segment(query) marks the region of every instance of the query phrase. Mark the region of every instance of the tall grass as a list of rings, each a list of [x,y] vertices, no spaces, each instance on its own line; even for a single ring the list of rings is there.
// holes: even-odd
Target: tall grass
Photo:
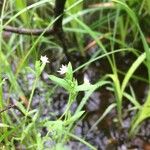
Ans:
[[[114,100],[94,124],[89,131],[90,132],[103,120],[105,116],[111,113],[112,109],[116,109],[118,121],[123,127],[124,115],[124,99],[128,100],[128,103],[132,105],[132,109],[136,110],[136,114],[132,120],[129,135],[134,135],[138,130],[139,125],[149,117],[149,97],[150,99],[149,88],[147,95],[143,104],[137,100],[136,94],[130,83],[131,79],[144,81],[148,82],[148,87],[150,82],[150,49],[139,22],[139,15],[143,12],[148,13],[145,8],[149,8],[149,1],[142,0],[142,3],[137,1],[111,0],[115,6],[107,8],[103,7],[98,7],[82,9],[84,1],[68,1],[66,5],[65,16],[63,23],[65,33],[68,38],[70,43],[73,43],[72,48],[83,56],[86,56],[87,51],[84,51],[84,45],[86,36],[93,40],[98,47],[94,54],[90,55],[90,59],[76,68],[72,68],[72,64],[67,62],[67,73],[62,77],[57,77],[57,72],[52,72],[48,79],[57,86],[48,85],[41,77],[46,64],[40,61],[39,51],[41,55],[45,48],[51,49],[52,46],[61,51],[61,46],[53,37],[43,37],[44,32],[38,37],[30,37],[12,34],[6,38],[4,38],[2,30],[6,25],[13,24],[17,26],[41,27],[42,25],[46,26],[46,29],[51,27],[57,18],[53,20],[53,17],[48,16],[46,20],[43,20],[37,12],[37,9],[42,8],[47,8],[51,11],[49,7],[50,4],[54,5],[51,0],[34,1],[29,5],[27,1],[19,0],[15,0],[14,4],[10,1],[4,0],[1,13],[0,26],[0,58],[1,62],[0,67],[0,110],[7,108],[12,101],[16,104],[17,110],[15,108],[5,111],[0,114],[1,119],[0,124],[0,148],[7,149],[16,149],[17,146],[22,148],[33,149],[45,149],[47,143],[54,149],[67,149],[67,143],[72,138],[84,144],[90,149],[97,149],[97,147],[92,145],[83,138],[78,136],[73,132],[77,124],[84,116],[86,114],[83,109],[94,91],[104,86],[108,88],[114,95]],[[34,95],[37,88],[43,88],[42,85],[45,85],[47,91],[45,94],[52,96],[48,99],[53,99],[51,92],[55,95],[55,89],[59,86],[65,90],[68,94],[67,103],[63,114],[55,120],[52,120],[48,115],[46,119],[42,118],[42,113],[39,106],[33,109],[32,104],[34,100]],[[96,62],[100,62],[103,58],[109,64],[110,70],[95,83],[91,84],[84,83],[80,85],[74,77],[74,73],[82,70],[87,70],[90,64]],[[121,58],[130,53],[136,57],[125,72],[121,71],[115,56],[119,55]],[[28,73],[32,74],[33,79],[32,88],[26,93],[24,89],[24,85],[19,84],[20,75],[22,80],[27,78]],[[134,74],[140,67],[142,65],[146,66],[148,76],[145,80],[144,78]],[[74,112],[71,111],[71,106],[76,102],[76,98],[80,91],[85,92],[79,104]],[[92,15],[93,13],[97,14],[97,19],[89,25],[86,24],[85,16]],[[133,46],[137,44],[142,43],[143,50]],[[73,42],[72,35],[75,35],[76,43]],[[134,11],[139,7],[139,14]],[[43,128],[46,128],[46,133],[42,133]],[[120,81],[120,73],[124,76]],[[127,38],[131,38],[131,42],[127,41]],[[72,49],[68,49],[71,55]],[[45,101],[49,102],[47,98],[45,96]],[[7,89],[7,93],[4,92],[6,87]],[[33,22],[27,21],[30,20],[34,20]],[[128,37],[130,33],[132,37]],[[100,37],[104,37],[104,41]],[[134,6],[134,3],[139,5]],[[50,64],[52,63],[50,59]]]

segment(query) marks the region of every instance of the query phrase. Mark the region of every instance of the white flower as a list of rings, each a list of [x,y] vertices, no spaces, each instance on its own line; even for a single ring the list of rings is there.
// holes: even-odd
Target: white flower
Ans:
[[[67,71],[67,66],[66,65],[62,65],[59,71],[56,72],[58,72],[62,75],[66,73]]]
[[[89,78],[87,74],[84,74],[84,83],[86,84],[90,84]]]
[[[40,60],[41,60],[43,64],[49,63],[47,56],[45,55],[46,56],[41,56]]]

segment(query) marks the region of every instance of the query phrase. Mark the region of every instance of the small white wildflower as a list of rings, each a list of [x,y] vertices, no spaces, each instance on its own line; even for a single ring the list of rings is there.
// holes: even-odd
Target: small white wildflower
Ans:
[[[56,72],[58,72],[62,75],[66,73],[67,71],[67,66],[66,65],[62,65],[59,71]]]
[[[43,64],[49,63],[47,56],[45,55],[46,56],[41,56],[40,60],[41,60]]]
[[[4,77],[2,81],[3,82],[4,82],[9,78],[5,77]]]
[[[86,84],[90,84],[89,78],[87,74],[84,74],[84,83]]]

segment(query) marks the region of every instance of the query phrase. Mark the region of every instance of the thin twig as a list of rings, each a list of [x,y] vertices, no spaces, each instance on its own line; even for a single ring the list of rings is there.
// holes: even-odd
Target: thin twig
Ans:
[[[58,18],[56,17],[60,16],[54,23],[53,29],[55,30],[60,29],[61,31],[62,27],[63,15],[65,6],[66,0],[55,0],[54,16],[54,18]]]
[[[42,29],[32,29],[24,28],[20,27],[20,28],[9,26],[7,26],[3,28],[4,31],[14,33],[26,35],[31,35],[38,36],[44,32],[44,34],[42,35],[47,36],[56,34],[56,31],[55,33],[53,29],[46,29],[48,30]]]
[[[24,117],[25,115],[23,111],[22,113],[22,110],[14,104],[8,106],[7,107],[0,111],[0,114],[12,108],[18,110]],[[31,116],[26,116],[30,119],[31,119]]]
[[[13,104],[8,106],[7,107],[0,111],[0,114],[12,108],[15,108],[17,106]]]
[[[70,59],[67,49],[67,41],[64,33],[63,30],[62,26],[63,16],[65,6],[66,0],[55,0],[54,16],[56,19],[59,15],[60,16],[59,19],[58,18],[56,22],[54,22],[53,29],[56,33],[56,35],[61,43],[62,43],[63,50],[68,61],[70,60]]]

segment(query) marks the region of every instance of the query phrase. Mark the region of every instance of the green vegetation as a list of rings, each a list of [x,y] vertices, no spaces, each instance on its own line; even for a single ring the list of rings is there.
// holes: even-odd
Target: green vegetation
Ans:
[[[0,126],[0,149],[8,150],[23,149],[40,150],[49,149],[64,150],[69,149],[67,143],[73,139],[83,144],[90,149],[96,150],[98,146],[94,146],[89,141],[87,142],[85,137],[80,137],[76,135],[75,130],[78,123],[84,119],[87,113],[84,108],[93,92],[104,87],[114,96],[113,101],[105,110],[102,115],[98,116],[99,118],[93,125],[90,130],[91,131],[109,114],[111,114],[112,110],[116,108],[117,114],[113,119],[123,128],[124,124],[124,118],[131,112],[135,113],[131,118],[130,127],[128,130],[128,138],[133,137],[138,133],[142,123],[146,121],[150,116],[150,61],[149,32],[146,26],[150,25],[150,0],[113,0],[108,1],[104,0],[100,3],[93,1],[91,5],[90,2],[82,0],[75,1],[71,0],[67,0],[66,6],[64,12],[63,27],[68,46],[68,53],[71,57],[74,53],[78,53],[85,61],[77,60],[80,65],[75,68],[71,66],[76,66],[72,60],[66,61],[66,65],[61,67],[60,74],[57,72],[61,66],[65,55],[61,41],[55,36],[43,36],[47,29],[51,28],[58,18],[53,19],[53,12],[54,0],[33,0],[29,1],[25,0],[4,0],[1,6],[0,33]],[[97,62],[100,63],[104,60],[108,67],[108,71],[104,71],[103,75],[96,75],[100,78],[94,83],[90,83],[86,77],[83,84],[82,85],[77,77],[76,79],[74,74],[88,70],[89,66]],[[62,114],[58,118],[55,112],[48,112],[45,119],[42,115],[44,110],[44,102],[49,107],[54,104],[53,98],[58,88],[63,89],[68,95],[67,103]],[[38,36],[32,36],[4,32],[4,28],[8,25],[24,28],[44,28],[45,30]],[[134,86],[134,82],[143,82],[146,88],[141,89],[142,94],[145,94],[144,100],[139,98]],[[38,106],[33,106],[37,89],[43,89],[39,92],[44,95],[44,101],[39,99]],[[125,58],[130,62],[123,69],[120,63],[124,64]],[[82,92],[84,94],[78,103],[77,97]],[[92,49],[94,49],[94,53],[91,52],[90,57],[86,55]],[[72,107],[75,103],[78,104],[74,112]],[[92,41],[90,44],[86,42],[87,37]],[[132,106],[126,109],[125,103]],[[53,70],[49,69],[51,65],[55,65]],[[48,79],[44,79],[44,74],[46,74]],[[144,67],[144,72],[140,71]],[[43,129],[47,130],[43,134]],[[27,78],[31,75],[32,79]],[[49,147],[45,146],[47,142]],[[48,59],[44,56],[47,55]]]

